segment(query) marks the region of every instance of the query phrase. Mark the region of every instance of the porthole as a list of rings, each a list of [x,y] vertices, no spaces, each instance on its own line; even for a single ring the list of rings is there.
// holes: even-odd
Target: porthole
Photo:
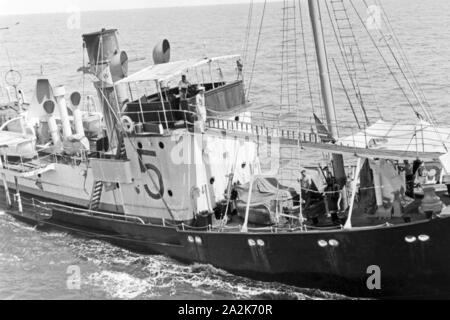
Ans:
[[[210,180],[210,184],[213,185],[215,183],[215,179],[213,176]]]
[[[246,162],[242,163],[241,167],[243,170],[246,166],[246,163],[244,163]]]
[[[319,240],[318,243],[319,246],[322,247],[326,247],[328,246],[328,242],[324,240]]]
[[[238,117],[237,115],[235,118],[235,121],[239,121],[240,119],[239,115]]]
[[[419,235],[418,239],[420,240],[418,241],[425,242],[426,242],[430,240],[430,236],[426,235]]]
[[[331,239],[333,240],[329,240],[329,242],[328,242],[330,246],[335,247],[339,246],[339,242],[337,240]]]
[[[165,146],[163,142],[159,142],[159,147],[162,149],[164,149]]]
[[[140,142],[139,141],[137,145],[139,149],[143,149],[143,144]]]
[[[192,236],[188,236],[188,242],[193,243],[194,243],[194,238]]]
[[[172,190],[168,190],[168,194],[171,198],[173,195],[173,194]]]
[[[406,236],[405,239],[406,242],[409,243],[413,243],[418,239],[414,236]]]
[[[255,240],[251,239],[248,239],[248,244],[250,247],[254,247],[256,244]]]
[[[203,244],[202,243],[202,239],[198,236],[196,236],[195,239],[195,243],[199,245]]]
[[[265,242],[261,239],[258,239],[257,241],[257,245],[262,247],[265,246]]]

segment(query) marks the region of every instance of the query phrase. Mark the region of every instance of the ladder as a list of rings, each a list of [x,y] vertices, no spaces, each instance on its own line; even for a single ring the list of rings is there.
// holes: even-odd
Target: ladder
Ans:
[[[297,30],[297,0],[284,0],[282,10],[282,52],[281,75],[280,106],[281,111],[293,112],[299,107],[298,82],[298,64],[297,43],[299,34]]]
[[[363,96],[359,85],[358,68],[362,68],[367,75],[361,51],[358,44],[352,24],[350,20],[348,11],[343,0],[330,0],[331,7],[336,25],[339,46],[343,57],[346,70],[350,79],[353,90],[355,91],[356,97],[360,106],[365,119],[366,124],[369,124],[369,120],[365,108]]]
[[[90,201],[89,209],[92,210],[98,210],[100,203],[102,193],[103,189],[103,182],[101,181],[96,181],[93,186],[93,189]]]
[[[278,178],[281,184],[281,185],[299,190],[299,184],[297,180],[300,178],[301,166],[301,148],[296,145],[292,145],[280,144],[280,155],[279,162],[280,160]]]

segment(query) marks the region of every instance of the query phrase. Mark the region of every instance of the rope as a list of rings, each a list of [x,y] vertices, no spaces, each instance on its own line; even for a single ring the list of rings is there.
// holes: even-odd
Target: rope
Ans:
[[[389,30],[400,53],[400,56],[404,64],[410,73],[417,88],[419,93],[422,97],[423,102],[424,102],[429,106],[428,102],[422,89],[419,83],[415,73],[410,63],[404,50],[401,45],[394,28],[393,28],[390,20],[382,4],[379,0],[376,0],[378,5],[381,9],[383,13],[382,17],[385,21],[386,25],[387,25]],[[431,115],[430,113],[431,118],[435,121],[435,119],[430,109]],[[367,7],[367,3],[365,2],[365,3]]]
[[[356,121],[358,128],[361,129],[361,125],[360,124],[356,113],[353,106],[352,102],[348,93],[346,89],[345,85],[341,76],[338,68],[336,63],[334,59],[332,59],[337,73],[339,79],[343,89],[346,96],[351,109],[354,117]]]
[[[333,31],[336,41],[338,45],[341,56],[344,62],[344,65],[357,100],[358,100],[360,107],[365,118],[366,125],[369,125],[369,121],[365,109],[361,94],[360,89],[357,83],[356,68],[353,60],[353,68],[355,69],[355,73],[353,76],[350,71],[349,61],[347,57],[344,43],[342,37],[341,29],[338,24],[338,20],[335,11],[333,11],[337,28],[339,31],[339,36],[331,15],[331,11],[329,7],[328,2],[325,2],[328,15]],[[354,116],[359,128],[361,128],[355,111],[351,101],[350,97],[347,92],[343,81],[340,75],[337,65],[334,60],[333,61],[344,91],[346,95]],[[341,39],[339,42],[339,37]]]
[[[315,114],[315,110],[314,105],[312,87],[311,82],[311,78],[309,70],[308,57],[306,45],[305,32],[304,24],[303,19],[303,12],[302,7],[301,0],[298,0],[299,11],[300,19],[300,23],[302,39],[302,42],[304,54],[305,67],[307,78],[308,87],[311,106],[313,114]]]
[[[247,24],[245,37],[243,47],[243,60],[245,64],[247,62],[247,58],[249,47],[249,43],[253,17],[253,12],[254,0],[251,0],[250,2],[248,14]]]
[[[437,135],[441,138],[441,142],[444,149],[448,151],[447,147],[445,143],[440,134],[437,132],[432,114],[430,114],[423,104],[421,100],[418,96],[416,91],[409,79],[405,73],[399,61],[392,48],[387,40],[387,38],[382,31],[383,30],[378,30],[381,36],[390,52],[400,71],[412,92],[418,103],[428,120],[432,125],[433,129]],[[408,70],[408,64],[406,56],[403,58],[401,54],[400,55],[403,59],[405,65]],[[414,79],[416,79],[414,73],[410,67],[409,71],[413,76]],[[398,46],[400,46],[400,53],[401,53],[402,49],[398,40]],[[392,34],[395,34],[393,28],[391,27]],[[363,0],[365,5],[367,6],[366,0]],[[383,11],[386,17],[386,14],[384,10]],[[418,85],[416,81],[416,87]]]
[[[398,86],[408,103],[418,118],[420,119],[421,115],[420,114],[414,107],[414,106],[405,91],[403,87],[395,75],[390,65],[381,51],[372,35],[368,29],[365,23],[357,9],[352,0],[349,0],[354,10],[370,39],[378,53],[383,61],[389,72]]]
[[[248,99],[250,94],[255,70],[257,58],[257,54],[259,49],[260,41],[262,32],[266,9],[267,4],[267,0],[265,0],[264,3],[260,24],[257,42],[256,45],[254,57],[251,71],[250,80],[248,85],[247,94],[247,101]]]

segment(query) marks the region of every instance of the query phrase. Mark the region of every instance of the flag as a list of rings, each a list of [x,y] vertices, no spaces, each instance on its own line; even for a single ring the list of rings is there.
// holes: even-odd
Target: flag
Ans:
[[[323,143],[331,142],[333,143],[336,141],[335,140],[329,132],[328,130],[318,117],[314,114],[315,123],[318,135]]]

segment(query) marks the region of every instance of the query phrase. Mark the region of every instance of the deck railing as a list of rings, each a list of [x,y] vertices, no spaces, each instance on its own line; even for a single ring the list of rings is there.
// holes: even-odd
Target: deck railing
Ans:
[[[145,225],[146,224],[142,218],[136,216],[128,215],[122,214],[124,215],[97,211],[69,206],[64,205],[55,203],[48,202],[44,202],[34,199],[33,200],[33,206],[38,207],[54,208],[55,209],[64,211],[69,212],[72,214],[87,215],[92,216],[103,217],[112,219],[117,220],[129,222],[133,222]]]
[[[131,125],[127,123],[122,123],[126,131],[137,134],[142,133],[156,133],[148,129],[148,125],[162,125],[164,129],[174,129],[185,128],[187,129],[192,128],[195,122],[198,118],[198,114],[191,110],[195,110],[195,106],[189,105],[190,110],[180,110],[175,109],[167,110],[133,111],[128,111],[120,113],[119,115],[122,120],[124,116],[129,117],[132,121]],[[130,127],[126,126],[130,125]]]

